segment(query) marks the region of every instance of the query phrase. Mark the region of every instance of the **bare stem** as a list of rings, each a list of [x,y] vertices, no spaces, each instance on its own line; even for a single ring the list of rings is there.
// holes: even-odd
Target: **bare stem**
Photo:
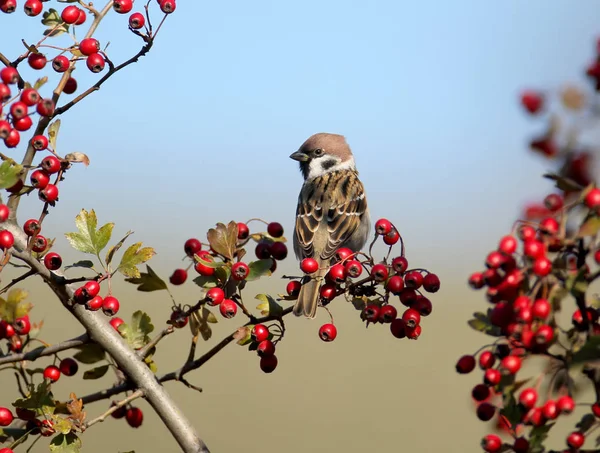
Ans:
[[[41,346],[26,353],[12,354],[2,357],[0,357],[0,365],[25,361],[34,361],[41,357],[53,355],[53,354],[80,346],[87,343],[91,340],[87,334],[84,334],[72,339],[50,346]]]
[[[124,399],[111,406],[108,410],[101,415],[96,418],[91,420],[84,425],[86,429],[94,425],[94,424],[102,422],[115,411],[128,404],[138,398],[143,396],[143,390],[138,390],[133,393]]]

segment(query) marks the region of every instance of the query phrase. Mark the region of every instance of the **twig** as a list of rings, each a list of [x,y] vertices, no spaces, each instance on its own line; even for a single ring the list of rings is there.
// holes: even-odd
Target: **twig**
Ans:
[[[103,422],[110,415],[117,410],[133,401],[138,398],[142,397],[144,393],[142,390],[138,390],[133,393],[124,399],[111,406],[108,410],[101,415],[96,418],[91,420],[85,424],[85,430],[97,423]]]
[[[22,275],[14,279],[8,284],[5,287],[0,290],[0,294],[2,294],[16,284],[26,279],[31,276],[35,275],[38,273],[34,270],[30,269],[29,271]]]
[[[42,346],[25,353],[15,354],[10,354],[0,358],[0,365],[24,361],[34,361],[40,357],[52,355],[56,353],[83,345],[90,341],[88,334],[84,334],[75,338],[47,347]]]
[[[154,347],[165,337],[170,334],[174,332],[174,326],[170,325],[162,330],[158,335],[142,348],[137,351],[138,356],[142,359],[146,358]]]

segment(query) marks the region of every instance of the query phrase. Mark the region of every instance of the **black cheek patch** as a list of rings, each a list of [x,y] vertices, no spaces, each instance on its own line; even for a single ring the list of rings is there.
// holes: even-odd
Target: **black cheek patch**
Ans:
[[[336,165],[338,163],[333,159],[329,159],[324,161],[321,163],[321,166],[324,171],[326,171],[330,169]]]

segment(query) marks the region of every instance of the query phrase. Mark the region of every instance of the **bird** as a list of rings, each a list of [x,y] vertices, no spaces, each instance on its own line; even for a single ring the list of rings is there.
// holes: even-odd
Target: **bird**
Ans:
[[[333,257],[338,249],[345,247],[355,252],[360,251],[367,241],[371,223],[365,190],[363,184],[359,179],[353,154],[344,136],[331,133],[318,133],[309,137],[289,158],[298,161],[304,181],[298,197],[293,242],[296,258],[301,261],[306,258],[313,258],[319,263],[319,270],[314,274],[303,278],[302,285],[293,309],[294,315],[315,318],[320,298],[320,286]]]

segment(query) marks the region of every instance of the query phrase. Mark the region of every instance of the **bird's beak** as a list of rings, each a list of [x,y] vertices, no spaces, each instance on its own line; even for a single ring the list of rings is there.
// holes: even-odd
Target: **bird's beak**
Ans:
[[[309,160],[309,156],[305,153],[298,151],[293,153],[289,156],[289,157],[294,160],[301,162],[305,162]]]

